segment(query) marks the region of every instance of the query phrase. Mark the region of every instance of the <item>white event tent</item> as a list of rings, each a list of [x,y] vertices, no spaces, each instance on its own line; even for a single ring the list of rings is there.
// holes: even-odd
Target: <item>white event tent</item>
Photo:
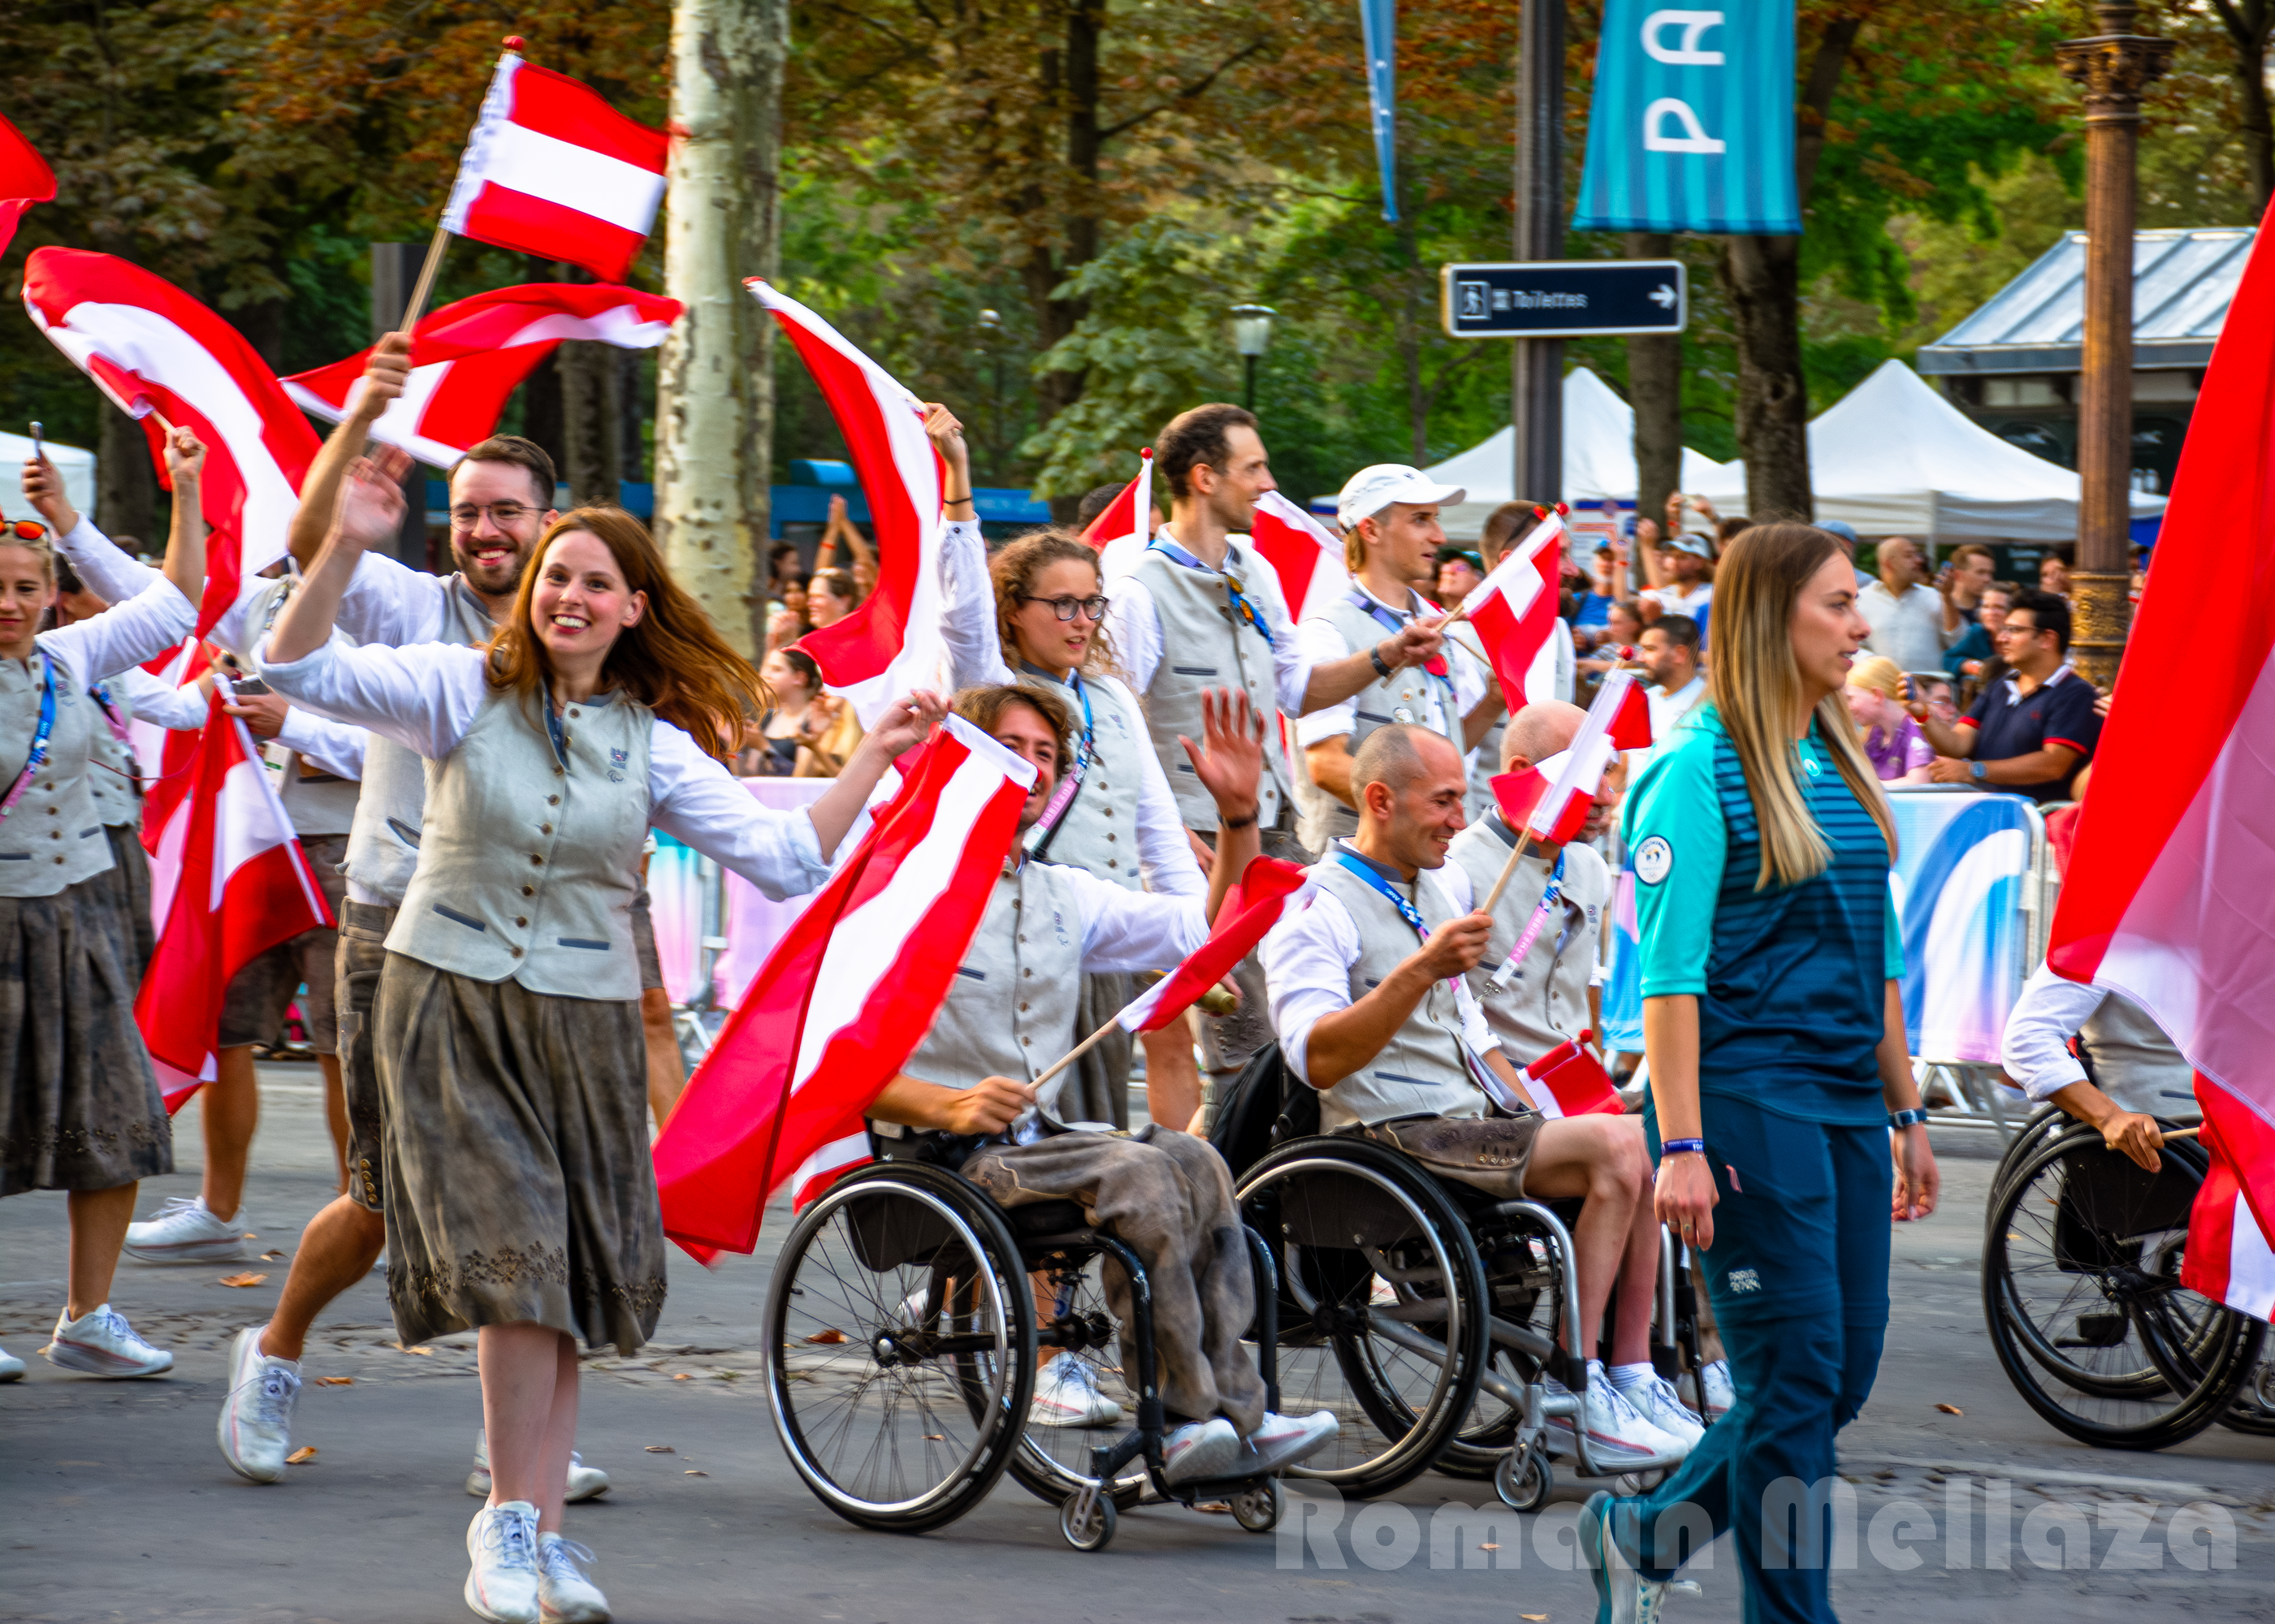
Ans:
[[[1972,420],[1903,363],[1892,359],[1808,426],[1816,517],[1845,521],[1863,536],[1906,535],[1942,540],[2068,542],[2076,537],[2081,476],[2009,443]],[[1748,512],[1744,463],[1734,460],[1694,486],[1686,472],[1685,488],[1704,495],[1726,516]],[[2131,517],[2148,517],[2163,512],[2166,498],[2136,492],[2131,496]]]
[[[1636,495],[1638,474],[1633,451],[1633,410],[1591,369],[1576,366],[1563,380],[1562,500],[1574,506],[1608,500],[1633,502]],[[1514,429],[1506,426],[1485,441],[1425,472],[1434,480],[1464,487],[1468,500],[1442,510],[1441,523],[1449,539],[1476,540],[1493,510],[1517,496],[1514,490]],[[1698,490],[1720,472],[1721,465],[1686,448],[1682,454],[1682,483],[1685,490]]]
[[[0,431],[0,517],[6,520],[35,519],[39,517],[22,493],[22,468],[33,455],[33,442],[26,436]],[[42,445],[47,456],[63,475],[67,497],[80,513],[91,513],[94,504],[96,457],[93,452],[46,440]]]

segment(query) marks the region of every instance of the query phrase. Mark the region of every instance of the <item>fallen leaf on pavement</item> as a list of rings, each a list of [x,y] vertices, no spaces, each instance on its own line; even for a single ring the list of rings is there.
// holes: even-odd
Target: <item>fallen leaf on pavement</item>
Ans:
[[[414,1346],[407,1347],[398,1342],[391,1346],[407,1354],[420,1356],[432,1356],[432,1349],[423,1346]]]
[[[219,1283],[226,1287],[239,1288],[251,1288],[261,1285],[269,1276],[264,1273],[242,1273],[237,1274],[220,1277]]]
[[[671,1454],[676,1453],[674,1446],[667,1445],[652,1445],[645,1446],[646,1453],[663,1454]]]
[[[271,1250],[261,1255],[261,1260],[274,1260],[283,1258],[285,1254],[280,1250]]]
[[[316,1379],[316,1386],[341,1386],[352,1385],[354,1379],[343,1376],[328,1376]]]
[[[700,1470],[691,1469],[684,1471],[683,1475],[693,1477],[707,1477],[709,1473]]]
[[[1485,1543],[1480,1545],[1478,1548],[1483,1551],[1497,1551],[1501,1547],[1496,1543]]]
[[[1964,1411],[1958,1407],[1951,1404],[1939,1402],[1933,1407],[1940,1412],[1954,1416],[1963,1416]]]
[[[692,1379],[692,1374],[685,1372],[673,1374],[672,1379],[676,1381]]]
[[[1229,1502],[1221,1500],[1213,1500],[1205,1502],[1197,1502],[1193,1507],[1196,1512],[1213,1514],[1229,1514],[1232,1509]]]
[[[828,1328],[804,1339],[808,1344],[823,1345],[843,1344],[848,1340],[843,1332],[833,1328]]]
[[[1549,1614],[1520,1614],[1521,1618],[1528,1621],[1528,1624],[1545,1624],[1549,1618]]]
[[[941,1434],[926,1434],[925,1437],[927,1441],[945,1441],[945,1436]]]
[[[315,1460],[319,1453],[318,1449],[313,1446],[304,1446],[286,1457],[286,1464],[301,1464],[307,1463]]]

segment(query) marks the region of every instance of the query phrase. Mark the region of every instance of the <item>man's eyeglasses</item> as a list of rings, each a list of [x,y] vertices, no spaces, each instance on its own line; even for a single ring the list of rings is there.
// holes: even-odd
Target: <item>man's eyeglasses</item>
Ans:
[[[537,510],[527,504],[511,502],[501,502],[480,506],[469,503],[453,506],[450,517],[454,528],[468,531],[474,529],[486,512],[494,525],[501,529],[510,528]]]
[[[1047,599],[1022,595],[1019,601],[1024,603],[1047,603],[1051,607],[1056,618],[1062,622],[1072,622],[1078,610],[1093,623],[1103,623],[1109,607],[1109,600],[1101,594],[1084,599],[1062,596]]]

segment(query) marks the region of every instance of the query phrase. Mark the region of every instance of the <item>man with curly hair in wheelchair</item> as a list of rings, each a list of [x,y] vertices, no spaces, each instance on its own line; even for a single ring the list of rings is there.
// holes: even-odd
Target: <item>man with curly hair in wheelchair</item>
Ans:
[[[1582,1348],[1597,1347],[1606,1303],[1624,1265],[1633,1288],[1621,1295],[1621,1339],[1646,1345],[1660,1243],[1643,1137],[1636,1122],[1606,1114],[1544,1120],[1463,978],[1483,960],[1493,933],[1493,917],[1474,910],[1470,873],[1447,854],[1465,825],[1466,778],[1460,753],[1428,729],[1402,724],[1379,728],[1361,744],[1351,771],[1360,827],[1332,848],[1311,871],[1311,906],[1277,925],[1262,948],[1274,1023],[1291,1071],[1319,1091],[1322,1129],[1361,1135],[1401,1151],[1435,1176],[1463,1182],[1504,1199],[1583,1197],[1575,1235]],[[1582,1416],[1551,1427],[1584,1426],[1598,1460],[1680,1458],[1697,1436],[1694,1430],[1669,1431],[1636,1406],[1591,1356]]]
[[[1069,1199],[1138,1254],[1150,1281],[1161,1401],[1171,1428],[1162,1447],[1167,1481],[1269,1476],[1324,1447],[1338,1429],[1330,1413],[1293,1418],[1267,1412],[1266,1386],[1240,1341],[1256,1311],[1251,1265],[1226,1164],[1206,1142],[1153,1123],[1134,1134],[1055,1120],[1054,1092],[1032,1080],[1076,1042],[1076,1009],[1085,972],[1168,969],[1202,946],[1228,891],[1256,854],[1262,727],[1243,694],[1205,695],[1203,745],[1180,740],[1220,811],[1220,846],[1206,900],[1126,890],[1076,868],[1026,859],[1018,849],[1006,860],[975,938],[925,1039],[868,1111],[888,1158],[948,1161],[1003,1207]],[[956,698],[956,713],[1038,769],[1022,814],[1022,831],[1037,820],[1074,745],[1073,717],[1055,696],[1024,686],[969,688]],[[1103,1282],[1121,1333],[1124,1369],[1137,1369],[1128,1280],[1109,1267]],[[1119,1409],[1098,1394],[1100,1412],[1090,1425],[1118,1417]]]

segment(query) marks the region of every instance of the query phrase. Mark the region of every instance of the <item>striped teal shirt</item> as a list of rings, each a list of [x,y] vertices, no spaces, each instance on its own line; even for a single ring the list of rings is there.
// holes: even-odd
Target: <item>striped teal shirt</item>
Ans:
[[[1754,889],[1761,852],[1756,818],[1735,749],[1712,702],[1697,706],[1659,747],[1631,791],[1622,828],[1636,872],[1643,997],[1694,994],[1699,999],[1701,1093],[1741,1096],[1780,1114],[1822,1122],[1874,1126],[1886,1121],[1875,1054],[1884,1030],[1885,981],[1902,977],[1901,943],[1889,887],[1889,855],[1878,826],[1845,782],[1814,728],[1800,747],[1803,784],[1812,812],[1833,851],[1828,869],[1798,887]]]

